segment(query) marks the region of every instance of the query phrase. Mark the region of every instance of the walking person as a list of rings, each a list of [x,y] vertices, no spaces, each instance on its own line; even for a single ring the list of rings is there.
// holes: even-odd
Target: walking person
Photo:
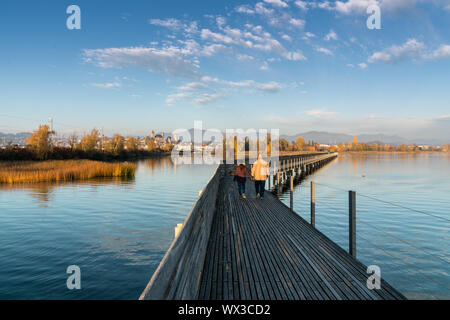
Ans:
[[[250,173],[245,165],[246,164],[240,163],[236,170],[234,179],[237,183],[239,194],[242,199],[246,199],[246,180],[248,176],[250,179],[254,179]]]
[[[259,198],[264,199],[265,186],[266,182],[266,181],[270,173],[269,172],[269,165],[263,158],[261,154],[258,155],[258,159],[254,164],[252,170],[252,176],[254,177],[256,193],[256,197]]]

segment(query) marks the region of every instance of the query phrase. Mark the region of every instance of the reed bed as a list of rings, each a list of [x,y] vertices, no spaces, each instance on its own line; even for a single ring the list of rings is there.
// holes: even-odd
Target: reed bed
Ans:
[[[110,163],[87,160],[65,160],[61,161],[29,162],[0,162],[0,183],[5,184],[35,183],[40,182],[54,182],[58,181],[67,182],[78,180],[85,180],[95,178],[106,178],[119,177],[130,178],[134,176],[135,172],[135,165],[131,163]]]

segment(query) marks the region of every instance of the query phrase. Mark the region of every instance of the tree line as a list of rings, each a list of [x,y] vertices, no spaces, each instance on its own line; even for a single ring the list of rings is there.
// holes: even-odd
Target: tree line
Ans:
[[[166,153],[171,151],[174,146],[170,144],[158,145],[153,138],[146,137],[144,141],[146,148],[144,149],[140,148],[140,140],[134,137],[124,137],[119,134],[114,134],[112,138],[103,137],[97,129],[94,129],[90,132],[79,138],[75,133],[68,138],[66,147],[61,147],[55,146],[53,138],[54,134],[48,125],[42,125],[29,137],[25,140],[26,146],[24,149],[9,147],[0,151],[0,160],[47,160],[51,159],[55,160],[74,159],[113,160],[125,159],[148,155],[153,155]]]
[[[312,151],[310,152],[319,151],[342,152],[370,152],[368,151],[377,152],[414,152],[431,151],[450,152],[450,143],[439,147],[430,146],[425,148],[416,144],[410,145],[403,144],[397,145],[373,143],[363,143],[357,142],[356,138],[351,142],[346,144],[344,143],[340,143],[336,145],[332,145],[328,147],[324,147],[313,141],[306,143],[304,137],[300,137],[289,143],[286,139],[282,138],[279,142],[280,147],[280,151]]]

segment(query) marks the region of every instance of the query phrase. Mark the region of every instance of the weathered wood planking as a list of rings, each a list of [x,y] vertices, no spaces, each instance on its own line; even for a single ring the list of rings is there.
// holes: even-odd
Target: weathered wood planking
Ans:
[[[405,297],[383,280],[381,290],[369,290],[366,285],[367,278],[366,267],[292,211],[271,194],[267,194],[264,200],[255,199],[254,187],[252,183],[247,184],[248,200],[241,200],[231,177],[225,176],[220,186],[217,209],[208,246],[200,289],[199,298],[215,300],[231,299],[254,300],[360,300],[405,299]]]
[[[173,242],[140,298],[142,300],[163,300],[168,299],[175,300],[196,299],[198,295],[200,282],[202,275],[207,246],[210,238],[210,232],[214,216],[215,206],[217,199],[217,192],[224,173],[224,166],[219,166],[189,214],[178,237]]]
[[[139,299],[161,299],[184,300],[200,299],[211,300],[315,300],[404,299],[406,298],[382,279],[382,290],[370,291],[366,285],[367,278],[366,267],[292,211],[274,196],[268,192],[264,200],[256,200],[253,183],[247,182],[247,200],[239,199],[235,184],[229,174],[234,166],[220,165],[191,211],[178,238],[173,243]],[[337,154],[321,154],[296,158],[281,158],[282,170],[288,170],[294,166],[307,166],[322,165]]]

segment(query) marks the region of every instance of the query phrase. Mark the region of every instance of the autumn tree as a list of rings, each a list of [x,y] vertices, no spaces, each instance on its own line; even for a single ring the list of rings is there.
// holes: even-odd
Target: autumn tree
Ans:
[[[409,149],[407,145],[403,144],[402,144],[398,146],[398,151],[405,152],[409,151]]]
[[[121,135],[117,134],[115,134],[112,139],[105,144],[105,151],[113,155],[117,156],[121,154],[123,152],[124,148],[124,139]]]
[[[126,140],[125,144],[127,151],[132,152],[136,152],[138,149],[138,140],[136,138],[132,137],[127,137]]]
[[[304,138],[302,137],[298,137],[295,142],[294,147],[295,150],[298,151],[303,151],[305,147],[306,144]]]
[[[288,151],[289,147],[289,143],[286,139],[282,138],[279,141],[279,145],[280,151]]]
[[[99,140],[99,131],[95,129],[93,129],[90,133],[82,137],[80,145],[81,149],[86,152],[92,152],[96,150]]]
[[[148,152],[149,151],[154,151],[158,148],[157,147],[156,143],[154,139],[150,139],[147,143]]]
[[[24,141],[27,143],[28,147],[32,149],[38,159],[43,160],[47,159],[48,155],[51,150],[51,133],[50,129],[48,125],[41,125],[38,130],[34,131],[32,135]]]

